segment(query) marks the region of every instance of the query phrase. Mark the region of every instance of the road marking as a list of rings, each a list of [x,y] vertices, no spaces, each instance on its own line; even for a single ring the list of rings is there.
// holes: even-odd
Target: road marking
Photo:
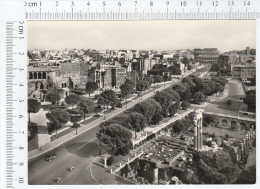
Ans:
[[[90,141],[85,144],[84,144],[80,147],[75,150],[78,151],[79,150],[91,142],[96,139],[96,137],[90,140]]]
[[[91,170],[92,169],[92,165],[96,158],[98,158],[98,156],[96,156],[92,161],[90,165],[89,166],[89,170],[91,178],[97,183],[101,185],[102,184],[98,182],[94,177]]]

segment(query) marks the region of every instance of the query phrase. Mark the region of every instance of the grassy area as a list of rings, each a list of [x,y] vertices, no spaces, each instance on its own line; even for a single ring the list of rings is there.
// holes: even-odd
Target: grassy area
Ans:
[[[221,137],[221,136],[225,136],[227,134],[232,138],[237,139],[239,140],[244,138],[246,134],[246,132],[242,131],[235,131],[227,129],[215,127],[202,127],[204,128],[202,129],[210,134],[216,133],[215,134],[215,135]]]
[[[31,151],[38,148],[38,138],[37,131],[38,133],[37,128],[37,126],[35,125],[34,131],[35,133],[31,139],[29,140],[28,141],[28,151]]]

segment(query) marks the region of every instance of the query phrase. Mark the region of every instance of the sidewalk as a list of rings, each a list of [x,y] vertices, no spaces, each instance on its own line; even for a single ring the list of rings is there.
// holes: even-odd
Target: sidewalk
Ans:
[[[128,181],[115,176],[106,171],[106,169],[102,166],[104,166],[102,162],[103,162],[102,158],[98,156],[98,157],[95,158],[90,167],[90,173],[92,177],[96,182],[100,184],[113,185],[117,184],[118,185],[124,185],[134,184]]]
[[[45,111],[42,109],[40,109],[38,113],[34,114],[36,115],[34,116],[31,115],[31,122],[35,123],[37,124],[38,136],[38,147],[42,146],[49,142],[50,142],[50,138],[47,127],[47,122],[46,115],[47,111]]]

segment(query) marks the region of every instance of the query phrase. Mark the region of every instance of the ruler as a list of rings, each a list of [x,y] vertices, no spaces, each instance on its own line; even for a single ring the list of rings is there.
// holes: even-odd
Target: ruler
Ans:
[[[6,158],[6,165],[5,174],[6,188],[13,188],[14,183],[25,184],[25,175],[27,171],[27,141],[26,143],[27,135],[27,95],[26,64],[25,65],[27,53],[25,40],[28,40],[25,38],[26,22],[24,21],[5,21],[5,74],[1,75],[5,77],[5,89],[1,88],[1,98],[5,100],[5,124],[1,121],[1,127],[5,126],[5,137],[1,135],[2,143],[5,138],[6,144],[5,150]],[[1,63],[1,69],[3,68]],[[5,97],[3,94],[5,91]],[[1,161],[5,161],[2,158]],[[1,103],[2,106],[4,103]]]
[[[27,169],[28,165],[27,160],[27,154],[28,150],[27,143],[27,37],[26,24],[28,20],[163,20],[186,19],[259,19],[260,15],[260,1],[256,0],[156,0],[88,0],[84,1],[80,0],[51,0],[41,1],[37,0],[29,1],[17,1],[7,0],[1,2],[1,52],[1,84],[1,125],[0,129],[1,141],[1,188],[30,188],[27,184]]]

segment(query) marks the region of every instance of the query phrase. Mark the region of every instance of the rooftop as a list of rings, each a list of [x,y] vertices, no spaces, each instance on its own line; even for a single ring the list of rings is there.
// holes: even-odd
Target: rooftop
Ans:
[[[46,67],[28,67],[27,70],[29,72],[54,72],[52,70]]]

